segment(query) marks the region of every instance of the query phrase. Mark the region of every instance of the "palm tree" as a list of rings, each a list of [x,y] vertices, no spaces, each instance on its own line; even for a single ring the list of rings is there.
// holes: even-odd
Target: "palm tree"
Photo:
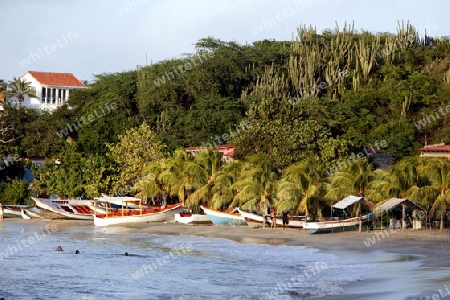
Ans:
[[[14,76],[13,80],[8,83],[8,90],[6,90],[5,97],[7,99],[15,98],[17,99],[18,107],[20,108],[26,96],[27,97],[32,98],[36,98],[36,92],[32,87],[30,82],[25,81],[25,79],[15,78]]]
[[[169,196],[177,196],[183,205],[186,199],[186,195],[189,195],[189,192],[192,188],[190,183],[191,181],[189,175],[185,170],[187,165],[191,163],[194,159],[192,155],[188,153],[183,149],[177,149],[171,157],[167,159],[164,159],[161,163],[162,172],[159,174],[158,179],[161,183]]]
[[[222,164],[222,153],[213,150],[208,148],[208,149],[199,153],[195,158],[193,162],[186,165],[186,171],[191,179],[192,186],[195,190],[187,199],[186,203],[188,206],[198,208],[201,204],[209,206],[213,195],[213,189],[215,178]]]
[[[420,163],[418,157],[407,157],[398,162],[390,167],[388,171],[385,171],[380,169],[376,170],[372,173],[373,177],[373,181],[370,182],[366,191],[365,196],[376,203],[393,197],[404,198],[411,194],[411,189],[419,184],[419,169]]]
[[[7,83],[2,79],[0,79],[0,102],[4,102],[3,101],[5,97],[5,93],[7,89]]]
[[[232,187],[235,182],[237,182],[245,164],[240,161],[235,161],[222,166],[220,170],[213,176],[213,182],[211,203],[210,206],[214,209],[220,210],[226,207],[229,207],[233,200],[236,194]]]
[[[279,173],[275,167],[272,157],[264,153],[259,153],[249,157],[248,162],[243,168],[238,180],[232,185],[232,189],[236,191],[236,195],[229,207],[236,207],[241,206],[243,209],[253,211],[259,211],[258,210],[264,214],[266,213],[265,209],[266,205],[271,205],[273,194],[275,191],[275,181],[279,178]]]
[[[324,175],[324,170],[323,165],[318,163],[314,158],[308,158],[290,166],[285,170],[282,178],[277,185],[279,203],[278,208],[280,210],[288,210],[295,214],[299,212],[304,212],[307,218],[310,216],[312,205],[311,200],[317,200],[326,193],[326,185]],[[321,210],[318,206],[318,201],[316,201],[314,207],[321,218]]]
[[[424,162],[424,166],[422,170],[430,179],[433,187],[437,192],[437,196],[434,200],[430,210],[430,216],[440,218],[440,230],[444,229],[443,228],[443,220],[450,203],[450,163],[448,160],[435,158]]]
[[[156,204],[155,200],[161,197],[165,204],[167,199],[168,194],[167,190],[164,185],[159,178],[159,177],[163,170],[162,167],[162,160],[159,161],[155,161],[144,167],[144,174],[142,178],[136,182],[133,188],[134,191],[137,192],[136,196],[148,202],[148,198],[152,198],[151,199],[152,204]]]
[[[336,200],[341,199],[349,195],[354,195],[364,197],[367,188],[369,183],[374,179],[372,172],[372,166],[367,159],[363,159],[355,162],[349,165],[345,170],[337,172],[332,175],[331,180],[330,189],[326,195],[326,197]]]

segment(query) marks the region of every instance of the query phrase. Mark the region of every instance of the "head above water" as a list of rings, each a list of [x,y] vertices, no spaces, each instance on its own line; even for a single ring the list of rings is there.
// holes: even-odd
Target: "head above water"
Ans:
[[[76,250],[75,254],[80,254],[80,251],[78,250]]]
[[[129,256],[128,252],[125,252],[124,256]]]
[[[56,249],[56,251],[64,251],[61,246],[58,246]]]

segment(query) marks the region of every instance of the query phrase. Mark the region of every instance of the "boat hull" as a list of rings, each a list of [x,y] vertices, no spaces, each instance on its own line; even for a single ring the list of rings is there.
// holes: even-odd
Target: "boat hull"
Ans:
[[[158,212],[145,213],[145,209],[142,214],[125,215],[123,216],[119,213],[112,215],[105,215],[107,214],[97,215],[93,216],[95,226],[106,226],[137,223],[158,222],[173,222],[175,219],[175,214],[183,209],[180,203],[176,205],[168,205],[167,208]]]
[[[306,222],[304,225],[304,229],[308,231],[311,234],[331,233],[357,230],[359,229],[360,219],[358,216],[357,218],[353,218],[339,221],[334,221],[312,222]],[[374,214],[370,214],[362,217],[362,223],[363,227],[367,227],[368,223],[372,221],[375,215]]]
[[[23,219],[34,219],[41,218],[40,213],[35,212],[28,208],[22,208],[21,210],[21,214]]]
[[[4,206],[3,211],[3,218],[22,218],[21,212],[19,208],[19,210],[6,208]]]
[[[93,215],[83,215],[77,214],[77,215],[70,213],[61,212],[48,209],[41,206],[39,206],[39,208],[41,212],[41,216],[42,216],[47,219],[54,220],[93,220]]]
[[[181,223],[186,224],[205,225],[212,224],[211,220],[209,219],[208,215],[204,214],[176,213],[175,216],[175,221]]]
[[[55,220],[93,220],[93,214],[89,211],[92,211],[92,204],[90,200],[53,200],[49,199],[37,198],[32,197],[36,204],[36,207],[40,209],[41,216],[48,219]],[[83,207],[86,213],[77,212],[76,207],[78,206]],[[67,210],[63,209],[63,205]],[[74,212],[70,212],[70,210]]]
[[[262,227],[263,225],[263,220],[265,217],[265,222],[269,227],[271,224],[271,220],[269,216],[264,217],[256,214],[243,211],[240,209],[238,209],[239,213],[244,217],[250,227],[256,227],[254,228]],[[298,217],[290,217],[288,227],[293,228],[303,228],[305,221],[301,219]],[[280,226],[283,226],[283,221],[281,217],[276,217],[276,224]]]
[[[246,222],[244,217],[239,214],[240,213],[237,214],[222,212],[206,208],[206,207],[201,206],[201,207],[208,216],[212,223],[216,225],[233,226],[248,226],[247,222]]]

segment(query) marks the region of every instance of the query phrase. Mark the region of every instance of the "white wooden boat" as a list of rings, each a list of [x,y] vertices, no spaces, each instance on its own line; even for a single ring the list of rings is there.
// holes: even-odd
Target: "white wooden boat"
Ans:
[[[118,197],[108,196],[103,194],[103,197],[96,199],[102,199],[103,202],[107,202],[113,205],[110,206],[117,208],[120,208],[139,209],[141,204],[142,207],[141,199],[140,198],[132,197]]]
[[[94,208],[93,202],[92,200],[58,199],[52,199],[31,197],[36,202],[36,206],[40,211],[42,216],[48,219],[59,219],[82,220],[93,220]],[[105,210],[101,208],[97,209],[105,212]]]
[[[21,211],[23,208],[27,208],[31,206],[25,205],[3,205],[3,217],[6,218],[22,218],[22,214]]]
[[[216,225],[238,226],[246,226],[248,225],[243,216],[239,213],[232,213],[224,212],[207,208],[203,206],[201,206],[201,207],[208,216],[212,223]]]
[[[241,210],[243,209],[238,208],[238,210],[241,216],[244,217],[245,220],[250,227],[258,228],[263,226],[263,219],[268,227],[270,227],[270,225],[271,221],[269,216],[266,216],[266,217],[252,213]]]
[[[125,207],[127,204],[128,199],[132,197],[103,197],[94,199],[94,210],[99,202],[103,203],[110,200],[112,198],[122,201],[122,207],[121,209],[106,207],[106,211],[99,213],[96,210],[93,217],[95,226],[103,226],[118,225],[132,223],[163,222],[173,222],[175,218],[174,214],[182,210],[182,204],[175,204],[158,207],[147,207],[143,206],[139,198],[139,209],[129,209]]]
[[[35,207],[25,207],[21,209],[21,214],[23,219],[34,219],[41,218],[40,211],[40,210]]]
[[[336,220],[313,222],[306,222],[304,226],[307,231],[312,234],[319,233],[327,233],[347,231],[359,229],[360,223],[364,225],[372,221],[375,217],[375,213],[370,213],[359,217],[355,217],[347,219],[341,220]],[[364,205],[368,207],[373,209],[374,205],[369,201],[363,197],[350,195],[335,204],[331,206],[331,213],[334,210],[339,210],[343,211],[348,207],[355,204]]]
[[[205,225],[212,224],[212,222],[209,218],[208,215],[204,214],[188,212],[181,211],[183,212],[177,213],[175,215],[175,221],[180,223],[187,224],[203,224]]]
[[[270,228],[271,222],[270,216],[263,217],[263,216],[256,214],[244,211],[239,208],[238,209],[239,213],[244,217],[249,226],[254,227],[262,227],[263,225],[263,220],[265,220],[266,226],[267,224]],[[288,227],[293,228],[303,228],[305,221],[306,223],[306,218],[302,216],[290,216],[289,218],[289,222]],[[276,222],[277,226],[283,226],[283,221],[281,216],[276,216]]]
[[[366,224],[370,222],[374,219],[375,215],[374,213],[370,213],[361,217],[357,217],[341,220],[328,221],[310,222],[306,222],[304,225],[304,229],[308,231],[310,234],[325,233],[341,232],[345,231],[358,230],[361,219],[362,224]]]

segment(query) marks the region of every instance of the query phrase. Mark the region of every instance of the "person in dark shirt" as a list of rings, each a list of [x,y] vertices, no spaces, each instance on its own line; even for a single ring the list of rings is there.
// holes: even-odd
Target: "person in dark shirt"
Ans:
[[[287,211],[283,211],[282,214],[283,226],[283,230],[287,230],[288,229],[289,219],[289,212]]]

